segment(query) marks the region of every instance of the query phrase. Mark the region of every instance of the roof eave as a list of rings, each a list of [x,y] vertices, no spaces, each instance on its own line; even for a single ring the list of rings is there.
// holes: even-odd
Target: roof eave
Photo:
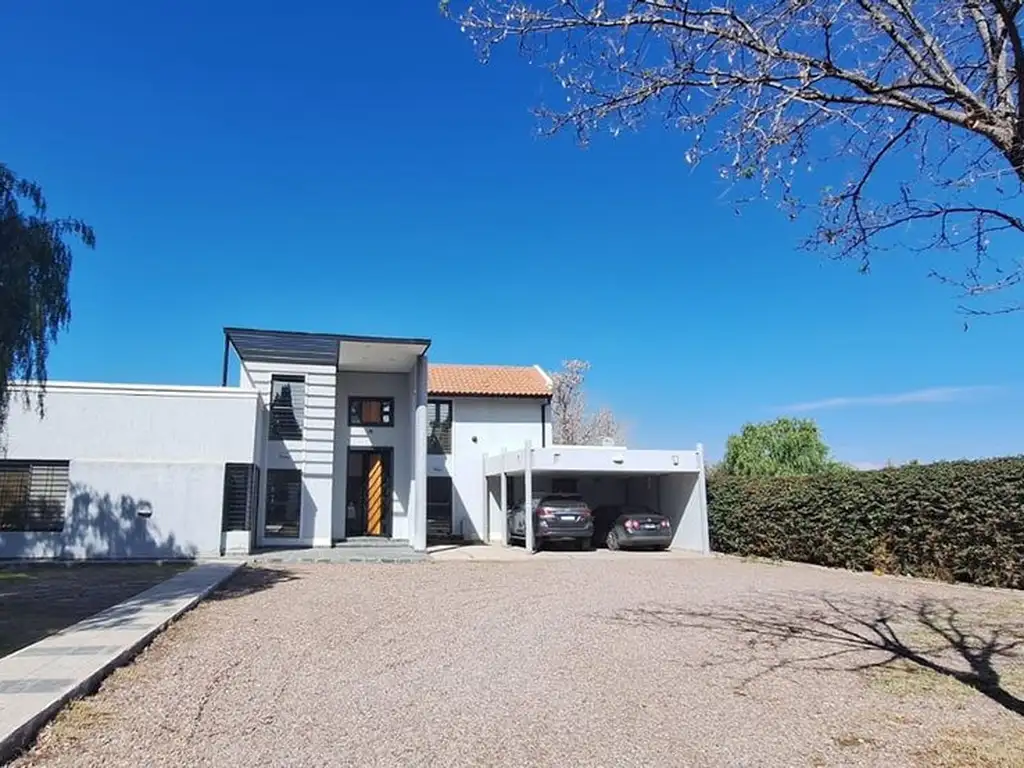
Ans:
[[[517,399],[551,399],[551,393],[506,393],[453,391],[433,390],[429,390],[427,395],[439,397],[465,397],[488,398]]]

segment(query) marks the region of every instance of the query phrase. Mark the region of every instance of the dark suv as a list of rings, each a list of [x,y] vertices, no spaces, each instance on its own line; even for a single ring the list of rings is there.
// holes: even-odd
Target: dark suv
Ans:
[[[556,493],[534,493],[531,508],[534,519],[535,546],[538,550],[547,541],[576,541],[580,550],[592,549],[593,521],[591,510],[580,494]],[[507,511],[508,540],[526,540],[526,520],[524,504],[520,502]]]

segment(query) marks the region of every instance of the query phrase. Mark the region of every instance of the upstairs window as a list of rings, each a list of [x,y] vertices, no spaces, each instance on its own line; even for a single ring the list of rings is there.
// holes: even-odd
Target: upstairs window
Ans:
[[[394,423],[394,398],[351,397],[349,401],[349,425],[369,427],[377,426],[384,427],[391,427]]]
[[[447,400],[430,400],[427,405],[428,430],[427,445],[427,453],[432,454],[445,455],[451,453],[452,437],[452,402]]]
[[[65,520],[65,511],[69,486],[69,461],[24,461],[0,460],[0,532],[63,532]]]
[[[302,428],[304,409],[305,380],[303,376],[274,375],[271,380],[270,407],[270,440],[302,440]]]

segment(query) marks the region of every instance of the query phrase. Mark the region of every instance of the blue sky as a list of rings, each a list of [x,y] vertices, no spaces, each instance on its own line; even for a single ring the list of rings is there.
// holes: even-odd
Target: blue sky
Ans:
[[[96,227],[98,248],[77,253],[72,290],[74,321],[51,355],[51,379],[217,384],[224,325],[432,337],[432,359],[450,362],[537,363],[554,370],[568,356],[591,360],[591,402],[609,405],[628,422],[633,446],[678,447],[704,441],[713,457],[743,422],[792,413],[816,417],[839,458],[863,463],[1024,453],[1024,360],[1019,352],[1024,315],[977,321],[966,334],[950,291],[926,279],[927,259],[890,253],[869,275],[797,250],[804,231],[767,205],[736,215],[711,167],[688,168],[683,138],[658,129],[576,148],[570,136],[540,140],[530,108],[555,91],[543,72],[508,54],[482,67],[456,26],[439,18],[435,2],[411,3],[396,17],[394,5],[222,0],[218,3],[39,0],[5,7],[3,162],[45,186],[53,213],[79,215]]]

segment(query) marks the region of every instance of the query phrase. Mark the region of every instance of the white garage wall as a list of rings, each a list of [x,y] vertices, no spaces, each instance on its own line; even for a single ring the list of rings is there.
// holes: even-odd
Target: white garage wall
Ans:
[[[672,519],[674,533],[672,545],[673,549],[682,549],[705,553],[710,552],[707,536],[706,513],[703,484],[698,474],[663,475],[660,479],[661,510]]]
[[[0,533],[0,558],[64,557],[69,558],[100,557],[160,558],[211,555],[220,553],[224,463],[253,461],[257,410],[255,392],[231,388],[88,384],[49,382],[44,420],[13,400],[5,438],[6,449],[2,458],[26,460],[70,460],[70,478],[64,530],[60,533],[8,532]]]

